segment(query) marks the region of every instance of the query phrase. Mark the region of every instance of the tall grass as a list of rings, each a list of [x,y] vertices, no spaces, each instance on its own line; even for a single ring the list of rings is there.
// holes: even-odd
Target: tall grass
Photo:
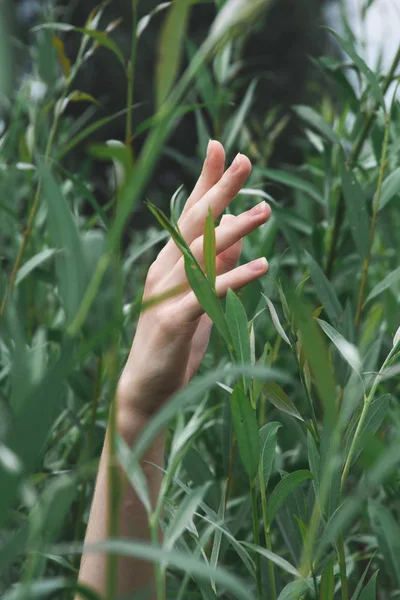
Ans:
[[[397,78],[400,48],[388,73],[373,72],[365,63],[347,23],[347,38],[334,33],[343,58],[315,57],[322,81],[315,106],[294,106],[288,116],[275,112],[256,123],[251,113],[258,80],[250,81],[240,103],[235,77],[240,65],[243,42],[258,18],[268,15],[268,1],[217,0],[215,21],[199,49],[185,37],[192,2],[174,2],[139,20],[139,1],[132,0],[132,35],[130,57],[125,57],[110,34],[115,22],[106,29],[107,4],[100,5],[80,28],[53,20],[36,27],[32,74],[12,91],[12,42],[0,52],[2,109],[7,125],[0,139],[1,280],[0,575],[2,598],[70,598],[78,589],[85,598],[99,597],[75,582],[100,448],[108,418],[111,424],[111,446],[146,507],[153,536],[152,544],[114,538],[118,490],[114,486],[110,500],[110,539],[100,546],[109,552],[107,598],[115,597],[115,555],[137,556],[158,564],[158,598],[203,598],[363,600],[398,597],[400,590],[399,464],[400,459],[398,389],[400,265],[399,160],[400,108],[393,84]],[[209,138],[218,137],[231,155],[239,150],[249,155],[255,164],[250,180],[231,208],[238,212],[260,198],[270,200],[274,214],[269,223],[245,240],[242,259],[266,255],[270,263],[269,275],[237,295],[231,291],[223,302],[216,297],[214,225],[211,215],[205,224],[204,273],[169,216],[149,202],[156,223],[171,235],[183,253],[190,283],[216,328],[200,374],[157,413],[132,449],[125,446],[113,427],[113,397],[118,374],[128,352],[140,309],[143,275],[163,237],[153,231],[137,232],[128,248],[122,241],[123,233],[182,114],[195,112],[199,153],[189,161],[197,171]],[[114,165],[109,204],[100,206],[83,174],[68,173],[68,154],[121,113],[72,131],[66,111],[69,102],[96,103],[96,99],[74,88],[77,73],[101,45],[112,53],[127,79],[125,142],[90,145],[89,153]],[[155,76],[155,113],[152,119],[134,128],[135,70],[147,22],[163,17]],[[152,511],[138,463],[152,439],[164,428],[168,430],[164,479],[157,505]],[[297,123],[304,160],[299,167],[270,168],[270,157],[290,118]],[[80,48],[74,61],[66,54],[64,34],[80,36]],[[172,216],[179,210],[180,191],[171,202]],[[165,535],[160,543],[157,534],[160,521]],[[189,66],[180,72],[184,52]],[[139,152],[138,136],[146,136]]]

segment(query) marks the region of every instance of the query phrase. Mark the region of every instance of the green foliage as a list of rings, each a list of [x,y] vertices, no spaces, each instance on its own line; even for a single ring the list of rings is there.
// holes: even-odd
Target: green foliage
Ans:
[[[195,379],[166,403],[145,428],[133,449],[117,438],[116,451],[121,466],[145,507],[151,523],[160,518],[165,538],[160,546],[127,539],[105,541],[106,552],[150,560],[166,571],[168,598],[205,598],[364,600],[395,597],[400,591],[399,480],[399,380],[400,214],[398,209],[400,104],[388,91],[398,69],[399,51],[388,73],[365,63],[357,40],[346,24],[344,37],[332,32],[346,56],[345,62],[331,57],[313,57],[324,79],[313,81],[314,104],[294,106],[287,115],[277,109],[256,120],[252,111],[263,72],[249,76],[241,57],[246,42],[261,23],[268,0],[230,0],[214,2],[216,17],[205,40],[185,39],[192,2],[162,3],[135,23],[131,57],[110,35],[117,22],[104,27],[109,3],[103,2],[79,28],[58,21],[49,7],[26,50],[34,66],[13,91],[12,55],[17,44],[4,34],[4,13],[0,12],[0,294],[0,595],[6,599],[67,598],[79,590],[82,597],[99,598],[75,580],[105,428],[118,374],[129,352],[139,315],[145,275],[161,243],[170,235],[184,257],[188,282],[215,327],[204,363]],[[197,261],[176,224],[182,189],[172,199],[171,219],[151,201],[147,204],[155,219],[148,231],[126,230],[159,160],[182,114],[193,112],[199,151],[192,156],[176,154],[191,179],[200,169],[209,136],[224,141],[229,160],[239,150],[251,157],[254,167],[247,185],[228,210],[237,215],[262,197],[272,204],[272,220],[245,239],[241,261],[267,255],[270,274],[237,295],[230,289],[225,301],[217,297],[215,225],[211,210],[204,227],[204,261]],[[155,114],[131,130],[131,93],[123,110],[88,123],[84,106],[100,116],[100,100],[76,89],[76,77],[98,51],[109,52],[133,85],[135,43],[147,34],[149,21],[162,20],[155,71]],[[139,463],[151,441],[167,427],[166,469],[156,513]],[[298,126],[292,143],[303,158],[297,167],[269,161],[290,119]],[[106,126],[121,118],[127,121],[125,142],[91,143],[78,170],[73,160],[77,145],[90,143]],[[93,191],[88,168],[96,158],[109,169],[106,204]],[[83,111],[74,120],[68,112],[72,102]],[[77,41],[76,56],[69,52],[68,35]],[[350,72],[357,74],[360,86],[353,87]],[[189,60],[182,74],[185,50]]]

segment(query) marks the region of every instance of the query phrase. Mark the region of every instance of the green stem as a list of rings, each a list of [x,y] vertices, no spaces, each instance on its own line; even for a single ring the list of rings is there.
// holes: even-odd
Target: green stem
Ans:
[[[132,38],[131,53],[127,73],[127,108],[126,129],[125,142],[128,147],[132,142],[133,137],[132,132],[132,116],[133,94],[134,78],[136,62],[138,38],[137,34],[138,14],[137,10],[138,0],[132,0],[133,25],[132,30]]]
[[[394,355],[399,351],[400,343],[398,343],[391,351],[385,361],[375,379],[369,394],[365,397],[363,407],[361,414],[350,448],[343,470],[341,480],[341,489],[343,489],[348,474],[358,445],[363,426],[364,425],[369,407],[374,398],[382,378],[382,374],[389,364]]]
[[[339,566],[341,582],[341,596],[342,600],[348,600],[349,596],[348,592],[347,571],[346,561],[345,556],[344,542],[343,533],[341,532],[338,539],[338,550]]]
[[[164,577],[163,573],[164,569],[160,563],[155,563],[156,594],[157,600],[165,600],[165,592]],[[150,523],[151,537],[152,545],[156,547],[159,545],[159,536],[158,532],[159,528],[159,521],[157,512],[156,510],[150,519]]]
[[[331,278],[336,258],[336,250],[342,225],[344,220],[345,208],[345,203],[343,194],[341,193],[336,206],[334,220],[331,242],[328,254],[326,273],[327,277]],[[368,116],[364,124],[357,141],[353,148],[349,161],[351,166],[358,160],[373,123],[375,123],[376,115],[381,103],[377,102]],[[393,61],[388,75],[383,86],[383,93],[386,93],[393,79],[396,70],[400,61],[400,45]]]
[[[260,488],[261,496],[262,510],[264,530],[265,542],[267,549],[272,552],[272,544],[270,530],[270,526],[268,516],[266,494],[261,465],[260,464],[259,471]],[[274,564],[272,561],[268,561],[269,582],[270,592],[269,600],[277,600],[276,590]]]
[[[359,327],[361,315],[363,307],[364,294],[367,281],[368,272],[371,258],[374,239],[382,191],[383,179],[387,161],[387,155],[389,139],[390,125],[390,118],[388,114],[386,118],[385,132],[382,151],[381,163],[379,173],[378,184],[373,206],[373,213],[370,234],[369,244],[367,256],[364,262],[363,271],[358,301],[355,323],[356,330]]]
[[[253,533],[254,543],[258,546],[260,546],[260,536],[259,527],[258,508],[257,497],[256,482],[256,478],[252,479],[254,480],[250,480],[250,486],[252,502],[252,511],[253,529]],[[261,573],[260,557],[259,553],[256,553],[255,562],[255,570],[257,589],[257,596],[258,600],[261,600],[263,596]]]

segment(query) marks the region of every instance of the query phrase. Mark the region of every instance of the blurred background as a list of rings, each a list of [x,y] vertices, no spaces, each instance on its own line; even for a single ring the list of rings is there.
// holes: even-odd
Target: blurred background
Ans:
[[[321,71],[312,59],[323,54],[341,55],[323,25],[328,25],[340,32],[352,31],[363,46],[364,56],[372,66],[381,65],[382,70],[387,69],[397,49],[397,34],[400,23],[400,0],[274,0],[256,28],[244,38],[240,66],[231,81],[221,86],[219,100],[222,104],[220,120],[242,101],[250,82],[256,77],[258,82],[252,103],[253,126],[264,126],[258,135],[274,138],[273,150],[268,157],[271,166],[300,164],[302,159],[302,146],[297,137],[296,121],[292,119],[291,105],[319,103],[322,93],[329,93],[329,86]],[[38,78],[32,94],[39,93],[42,74],[34,72],[28,47],[36,42],[37,33],[31,30],[44,19],[63,22],[82,27],[91,11],[98,4],[97,0],[82,2],[77,0],[57,2],[56,6],[36,0],[18,0],[8,4],[10,21],[14,23],[15,41],[16,77]],[[76,87],[97,99],[100,104],[86,107],[80,103],[70,103],[67,109],[71,119],[87,123],[117,112],[126,106],[126,76],[114,55],[105,48],[99,48],[81,70],[76,81]],[[164,205],[182,182],[190,188],[200,164],[190,160],[205,149],[199,147],[197,113],[192,111],[183,117],[164,151],[147,194],[156,204]],[[140,105],[133,113],[134,128],[154,113],[153,99],[154,77],[159,35],[164,13],[154,15],[139,42],[134,101]],[[125,119],[123,115],[89,137],[68,156],[66,166],[72,171],[84,168],[93,183],[95,193],[101,204],[106,204],[109,197],[109,170],[86,153],[88,142],[124,139]],[[123,0],[113,0],[107,8],[103,26],[113,23],[110,37],[115,38],[125,57],[129,56],[131,35],[131,3]],[[216,12],[215,3],[202,3],[192,7],[188,34],[192,43],[191,52],[204,39]],[[66,32],[62,35],[67,57],[72,61],[76,56],[80,40],[77,32]],[[139,204],[135,218],[135,228],[144,228],[150,220],[147,210]],[[138,3],[138,19],[149,13],[158,5],[157,0],[147,0]],[[210,135],[217,137],[219,133],[210,121],[207,110],[202,111]],[[144,136],[139,134],[134,141],[137,151],[142,146]],[[357,86],[355,74],[352,83]]]

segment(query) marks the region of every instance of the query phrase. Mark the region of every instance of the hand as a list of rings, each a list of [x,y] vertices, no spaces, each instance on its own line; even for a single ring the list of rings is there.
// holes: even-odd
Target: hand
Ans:
[[[118,386],[118,407],[128,418],[131,411],[136,412],[146,417],[152,415],[166,399],[185,385],[196,372],[202,361],[208,345],[212,323],[201,307],[187,283],[182,255],[174,242],[170,240],[150,267],[145,285],[144,300],[160,295],[177,286],[185,285],[185,291],[154,306],[141,314],[130,354]],[[203,234],[205,222],[210,206],[215,219],[219,217],[244,185],[251,171],[251,164],[248,158],[239,154],[224,173],[225,151],[219,142],[211,141],[201,175],[185,206],[179,221],[179,228],[199,263],[203,266]],[[266,273],[268,264],[265,258],[258,259],[240,267],[236,267],[241,251],[241,241],[243,237],[268,220],[271,212],[267,203],[261,203],[239,216],[224,215],[216,231],[217,265],[216,291],[220,297],[225,296],[229,288],[236,290],[255,280]]]

